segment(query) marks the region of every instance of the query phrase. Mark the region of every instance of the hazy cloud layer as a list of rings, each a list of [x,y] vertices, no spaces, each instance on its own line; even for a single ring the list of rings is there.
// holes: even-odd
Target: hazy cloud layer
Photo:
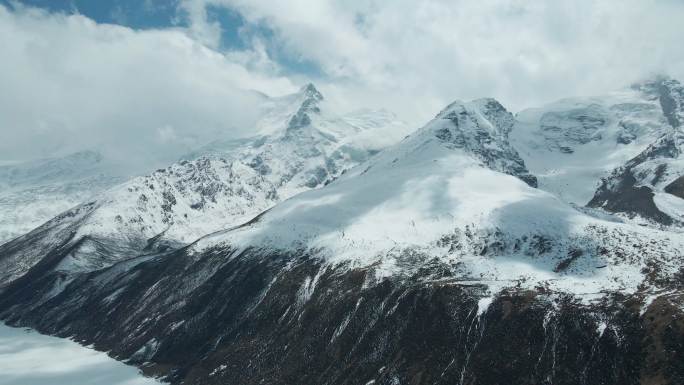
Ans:
[[[0,385],[150,385],[161,384],[157,381],[140,375],[137,368],[128,366],[109,357],[104,353],[85,348],[72,341],[58,338],[41,335],[35,332],[29,332],[23,329],[11,328],[0,322]]]
[[[364,0],[358,1],[330,0],[310,1],[304,0],[274,1],[264,0],[184,0],[184,6],[193,10],[193,31],[206,31],[201,35],[209,38],[212,26],[201,17],[202,6],[223,6],[238,10],[250,24],[273,30],[276,39],[271,44],[297,57],[315,62],[321,69],[328,84],[343,96],[355,95],[354,101],[384,101],[389,107],[407,114],[404,118],[416,122],[431,116],[443,105],[456,98],[496,97],[515,110],[556,98],[605,92],[658,71],[680,77],[684,76],[684,52],[682,48],[684,2],[673,0],[540,1],[512,0],[457,1],[449,0]]]
[[[84,17],[49,14],[33,9],[10,11],[0,5],[0,85],[0,160],[26,159],[84,148],[102,148],[133,162],[166,162],[178,153],[218,136],[238,136],[250,134],[255,96],[243,90],[254,89],[271,94],[287,93],[312,77],[329,100],[347,110],[363,106],[388,108],[418,127],[452,100],[494,96],[514,111],[565,96],[599,94],[658,72],[684,79],[684,52],[681,48],[684,2],[673,0],[540,1],[506,0],[460,1],[363,0],[350,2],[341,0],[180,0],[176,11],[183,27],[138,31],[119,26],[98,24]],[[223,8],[240,15],[239,44],[222,44],[222,24],[208,12]],[[218,51],[235,46],[243,47],[236,51]]]
[[[99,150],[110,156],[129,163],[166,164],[184,152],[215,138],[250,134],[255,116],[255,103],[260,97],[253,90],[277,94],[292,91],[295,87],[291,82],[260,69],[250,69],[250,62],[258,63],[250,52],[217,53],[190,38],[179,29],[136,31],[125,27],[96,23],[80,15],[49,14],[35,9],[21,8],[13,12],[0,5],[0,45],[3,58],[0,63],[0,160],[14,160],[57,155],[86,148]]]

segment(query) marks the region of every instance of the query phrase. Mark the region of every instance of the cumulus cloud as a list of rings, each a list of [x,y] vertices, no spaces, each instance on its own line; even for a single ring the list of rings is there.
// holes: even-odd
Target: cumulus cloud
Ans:
[[[184,7],[195,10],[196,17],[191,20],[196,30],[210,29],[207,21],[198,10],[208,6],[224,6],[238,11],[250,25],[269,29],[275,36],[273,46],[292,55],[316,63],[321,69],[329,94],[361,103],[385,103],[389,107],[404,114],[403,119],[418,123],[425,120],[446,103],[456,98],[466,99],[487,96],[495,96],[515,110],[565,96],[594,94],[628,85],[632,81],[657,73],[666,73],[678,77],[684,76],[684,52],[681,48],[681,21],[684,17],[684,2],[672,0],[610,0],[598,2],[591,0],[563,1],[490,0],[478,1],[430,0],[360,1],[326,0],[315,1],[291,0],[274,2],[267,0],[184,0]]]
[[[269,94],[282,94],[297,89],[289,79],[277,75],[274,66],[258,65],[250,66],[251,61],[262,58],[252,51],[219,53],[191,38],[181,29],[149,30],[140,31],[116,25],[98,24],[80,15],[50,14],[36,9],[17,6],[12,10],[0,5],[0,85],[0,160],[19,160],[44,156],[53,156],[86,149],[96,149],[119,162],[154,167],[168,163],[187,151],[213,139],[248,135],[252,132],[259,94],[253,90]]]

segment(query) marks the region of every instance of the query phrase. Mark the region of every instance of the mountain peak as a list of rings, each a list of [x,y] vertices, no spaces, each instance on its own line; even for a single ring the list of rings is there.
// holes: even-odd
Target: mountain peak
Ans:
[[[530,174],[516,150],[510,145],[508,136],[514,125],[516,119],[499,102],[491,98],[484,98],[465,103],[461,101],[455,101],[442,110],[428,126],[432,134],[448,148],[461,149],[474,156],[491,169],[518,177],[532,187],[537,187],[537,179]]]
[[[320,101],[324,99],[323,95],[320,93],[313,83],[310,82],[301,87],[299,93],[303,94],[307,99],[313,99],[317,101]]]
[[[437,114],[436,119],[451,121],[451,128],[459,131],[476,132],[488,132],[488,135],[498,137],[505,141],[514,124],[515,120],[512,114],[503,107],[496,99],[490,98],[483,98],[468,102],[454,101]]]
[[[289,133],[300,128],[307,126],[311,123],[311,119],[310,114],[320,112],[320,109],[317,104],[324,99],[322,95],[315,87],[312,83],[308,83],[300,89],[300,93],[303,97],[303,101],[297,110],[291,118],[288,124],[287,132]]]
[[[451,113],[458,112],[464,110],[465,106],[465,102],[464,102],[460,100],[455,100],[449,104],[438,113],[435,117],[436,118],[442,118]]]

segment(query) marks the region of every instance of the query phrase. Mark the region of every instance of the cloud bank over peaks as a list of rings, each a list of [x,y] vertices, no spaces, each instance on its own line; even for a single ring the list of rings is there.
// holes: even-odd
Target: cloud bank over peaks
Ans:
[[[514,111],[564,97],[600,94],[628,85],[633,81],[653,73],[666,73],[679,78],[684,77],[684,50],[680,49],[684,14],[684,2],[669,0],[546,1],[500,0],[470,1],[432,0],[361,1],[323,0],[313,2],[302,0],[183,0],[180,7],[196,10],[190,24],[197,30],[209,29],[212,24],[199,10],[210,8],[223,7],[239,13],[245,21],[244,31],[259,35],[259,31],[270,31],[269,52],[283,52],[293,58],[314,63],[325,81],[348,99],[363,103],[381,100],[390,109],[404,113],[404,119],[418,125],[428,120],[442,106],[455,99],[495,98]],[[336,92],[326,90],[327,96]]]
[[[256,91],[275,96],[292,92],[311,79],[337,111],[346,112],[361,108],[388,109],[413,127],[420,127],[450,101],[494,97],[513,112],[565,97],[603,94],[659,72],[684,79],[684,50],[680,49],[684,2],[671,0],[542,1],[502,0],[468,1],[433,0],[355,1],[180,0],[163,4],[174,19],[156,29],[139,30],[110,24],[99,24],[83,16],[52,13],[18,5],[0,7],[0,85],[0,162],[44,156],[84,149],[107,151],[132,162],[166,164],[178,154],[214,139],[249,135],[254,129]]]
[[[191,149],[217,138],[237,137],[251,134],[262,93],[277,95],[297,90],[297,86],[253,59],[259,55],[249,51],[220,53],[201,44],[179,29],[137,30],[110,24],[98,24],[81,15],[68,15],[15,5],[12,9],[0,5],[0,45],[3,59],[0,63],[0,145],[0,161],[20,160],[59,155],[84,149],[95,149],[113,159],[137,167],[142,164],[152,167],[165,164]]]

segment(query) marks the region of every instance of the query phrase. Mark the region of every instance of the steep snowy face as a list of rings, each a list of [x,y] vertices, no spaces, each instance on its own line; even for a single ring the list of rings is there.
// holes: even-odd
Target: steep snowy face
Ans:
[[[517,114],[517,122],[511,134],[511,143],[517,149],[531,171],[538,179],[540,188],[553,193],[565,201],[579,205],[584,205],[591,200],[602,178],[607,176],[615,169],[622,166],[672,129],[670,122],[679,120],[681,113],[681,88],[675,80],[656,79],[621,91],[598,97],[566,99],[542,107],[523,111]]]
[[[261,134],[253,138],[212,143],[184,160],[146,176],[136,178],[110,189],[95,201],[76,208],[30,233],[3,247],[4,263],[18,260],[19,254],[24,259],[22,271],[59,246],[63,257],[56,269],[72,272],[101,268],[120,258],[129,258],[141,253],[159,252],[185,244],[214,231],[226,229],[247,221],[275,204],[300,192],[319,187],[336,178],[344,171],[367,159],[390,141],[397,140],[405,135],[406,127],[390,114],[366,112],[345,116],[336,115],[325,108],[322,95],[310,84],[294,95],[268,99],[264,106],[264,115],[258,125]],[[75,212],[87,212],[81,216]]]
[[[103,159],[101,154],[91,151],[83,151],[63,157],[14,164],[0,165],[0,244],[27,232],[60,213],[95,196],[110,187],[123,181],[125,177]]]
[[[511,285],[533,288],[542,285],[558,291],[582,295],[620,289],[634,292],[648,280],[646,266],[657,261],[659,270],[654,276],[673,274],[678,270],[684,240],[654,230],[592,217],[570,207],[549,193],[533,188],[524,182],[529,176],[522,161],[506,141],[506,135],[514,121],[492,99],[452,104],[424,127],[406,139],[352,170],[324,188],[303,193],[279,204],[247,225],[201,239],[192,249],[199,254],[218,248],[253,248],[268,253],[279,250],[318,256],[328,262],[374,267],[380,276],[402,275],[431,261],[437,261],[465,280],[483,281],[495,292]]]

